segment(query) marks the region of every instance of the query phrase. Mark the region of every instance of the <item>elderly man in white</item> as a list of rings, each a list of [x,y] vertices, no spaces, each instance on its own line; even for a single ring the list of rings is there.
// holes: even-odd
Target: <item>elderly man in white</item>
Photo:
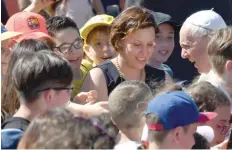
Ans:
[[[180,44],[182,48],[182,52],[181,54],[182,58],[187,59],[192,62],[197,69],[198,71],[201,75],[198,81],[207,81],[209,82],[216,87],[220,89],[230,98],[232,103],[232,89],[225,84],[223,84],[227,82],[226,79],[222,78],[222,76],[219,76],[217,72],[215,72],[214,68],[213,70],[208,57],[207,45],[214,34],[218,29],[227,28],[227,26],[225,22],[221,16],[212,10],[204,10],[195,13],[186,19],[180,31]]]
[[[209,72],[211,68],[208,58],[208,56],[206,48],[209,41],[211,37],[215,30],[222,28],[226,28],[227,26],[225,22],[221,16],[212,10],[204,10],[195,13],[188,17],[181,28],[180,33],[180,44],[182,48],[182,50],[181,54],[182,58],[187,59],[192,62],[197,69],[200,74]]]

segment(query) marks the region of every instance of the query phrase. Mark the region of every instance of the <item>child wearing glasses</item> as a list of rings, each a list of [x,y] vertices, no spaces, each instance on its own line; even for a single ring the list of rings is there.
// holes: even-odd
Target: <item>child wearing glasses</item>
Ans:
[[[92,69],[94,63],[100,63],[94,54],[97,54],[97,58],[99,57],[95,50],[100,50],[93,48],[95,46],[90,46],[91,44],[85,44],[86,40],[91,43],[92,43],[92,38],[100,37],[100,41],[93,40],[96,42],[96,46],[106,52],[103,52],[102,58],[109,58],[114,55],[108,54],[108,46],[109,48],[107,32],[108,31],[106,28],[112,21],[114,17],[109,16],[106,19],[108,22],[104,24],[104,32],[99,29],[96,31],[90,31],[99,26],[99,22],[96,26],[91,20],[91,28],[89,25],[85,26],[86,29],[83,28],[81,31],[81,35],[76,24],[71,18],[59,16],[56,16],[49,19],[46,23],[49,35],[54,38],[55,44],[56,42],[56,47],[54,47],[54,50],[60,52],[68,60],[72,67],[74,75],[73,85],[74,89],[72,96],[72,100],[80,91],[80,89],[85,78],[90,69]],[[90,91],[90,94],[93,99],[97,97],[96,91]],[[84,45],[86,52],[84,56],[83,47]],[[83,103],[80,100],[79,98],[78,103]],[[91,35],[91,38],[86,39]],[[105,49],[105,42],[107,47]],[[80,37],[84,37],[84,40]],[[97,61],[91,61],[95,59]],[[96,32],[97,36],[94,35]],[[83,56],[85,58],[83,61]]]
[[[54,39],[56,46],[55,48],[54,46],[53,50],[62,54],[64,58],[66,58],[71,65],[73,71],[74,77],[73,83],[74,89],[73,93],[72,94],[72,98],[77,95],[82,84],[82,78],[86,75],[79,69],[83,67],[81,67],[81,63],[83,56],[83,44],[84,44],[82,39],[80,36],[79,30],[76,24],[71,18],[60,16],[56,16],[47,20],[46,25],[49,35],[54,38]]]

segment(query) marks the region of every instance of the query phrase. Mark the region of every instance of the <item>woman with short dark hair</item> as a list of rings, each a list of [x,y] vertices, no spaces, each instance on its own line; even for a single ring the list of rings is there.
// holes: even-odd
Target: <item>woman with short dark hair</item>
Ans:
[[[108,99],[108,96],[115,87],[122,82],[126,80],[138,80],[143,81],[149,85],[151,81],[159,81],[164,80],[165,76],[165,72],[158,69],[153,68],[147,65],[147,63],[151,56],[155,45],[156,23],[154,18],[150,11],[144,8],[138,7],[130,7],[125,10],[116,17],[112,25],[110,33],[110,40],[111,44],[118,53],[118,56],[110,61],[106,61],[103,65],[98,66],[98,67],[91,70],[86,78],[82,88],[85,91],[94,90],[98,90],[99,100],[104,101]]]

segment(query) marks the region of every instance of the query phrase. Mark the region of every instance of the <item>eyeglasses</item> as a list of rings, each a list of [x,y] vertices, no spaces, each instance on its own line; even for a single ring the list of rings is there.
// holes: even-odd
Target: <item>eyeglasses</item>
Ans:
[[[72,92],[74,89],[74,87],[50,87],[52,88],[48,88],[36,91],[37,93],[45,91],[52,89],[57,91],[66,90],[70,93],[72,93]]]
[[[225,126],[227,125],[222,125],[218,124],[215,126],[219,129],[221,129],[220,134],[222,135],[226,135],[228,132],[231,126],[229,125]]]
[[[60,47],[55,47],[52,49],[57,50],[64,54],[65,53],[67,53],[71,51],[69,50],[73,47],[76,49],[82,49],[84,44],[83,39],[82,38],[78,38],[72,43],[64,43],[59,46]]]

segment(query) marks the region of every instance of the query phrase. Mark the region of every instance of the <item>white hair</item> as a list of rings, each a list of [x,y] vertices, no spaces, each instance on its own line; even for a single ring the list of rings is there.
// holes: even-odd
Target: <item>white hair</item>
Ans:
[[[193,24],[186,21],[185,21],[182,27],[186,27],[186,28],[190,29],[190,33],[188,33],[192,36],[197,37],[211,37],[215,32],[212,30],[207,29]]]

